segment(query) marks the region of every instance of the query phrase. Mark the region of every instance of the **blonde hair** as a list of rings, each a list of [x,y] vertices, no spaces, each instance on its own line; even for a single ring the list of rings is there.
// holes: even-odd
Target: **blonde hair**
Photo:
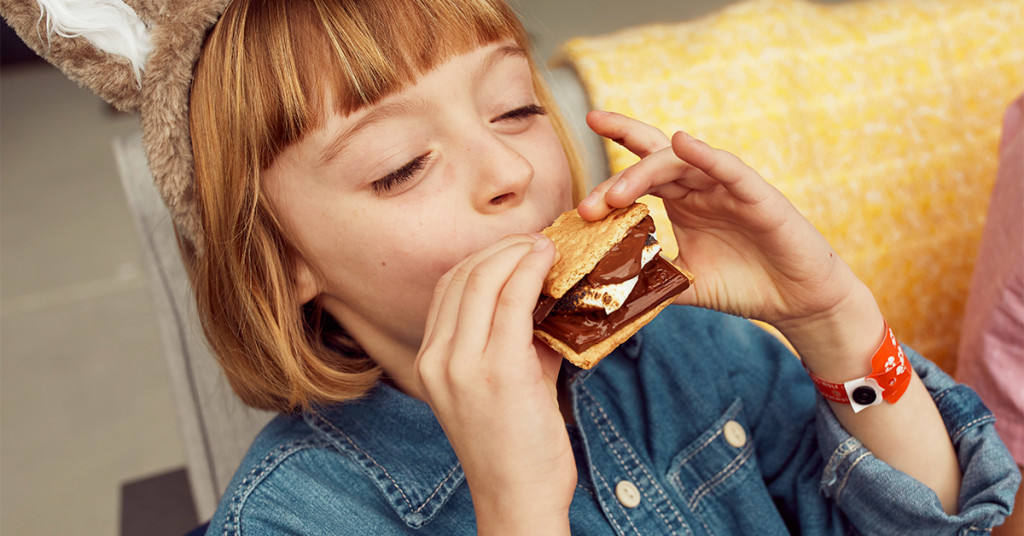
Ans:
[[[261,189],[261,175],[282,150],[319,125],[330,112],[346,115],[405,87],[447,59],[482,45],[511,38],[528,51],[527,38],[514,12],[500,0],[238,0],[229,5],[207,39],[193,78],[190,118],[196,177],[196,195],[207,246],[203,255],[186,259],[195,289],[199,314],[207,337],[234,391],[248,406],[287,412],[359,398],[378,381],[381,371],[315,302],[300,308],[292,286],[294,261],[300,253],[286,239]],[[573,196],[578,201],[583,193],[582,167],[554,103],[531,59],[539,101],[548,111],[569,160],[573,175]]]

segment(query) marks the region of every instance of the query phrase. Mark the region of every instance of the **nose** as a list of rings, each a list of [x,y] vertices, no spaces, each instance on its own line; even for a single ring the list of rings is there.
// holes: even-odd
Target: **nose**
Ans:
[[[474,176],[470,178],[473,204],[481,213],[496,213],[516,206],[523,202],[526,191],[534,176],[534,169],[531,163],[518,148],[500,135],[488,131],[478,133],[468,147],[467,158],[474,162],[473,169]]]

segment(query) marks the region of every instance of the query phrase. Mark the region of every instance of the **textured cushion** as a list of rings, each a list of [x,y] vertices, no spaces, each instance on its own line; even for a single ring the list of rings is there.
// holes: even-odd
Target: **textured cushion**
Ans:
[[[748,0],[696,21],[631,28],[611,35],[570,40],[562,54],[580,76],[595,108],[620,112],[648,121],[668,132],[681,129],[740,156],[788,196],[823,233],[874,292],[896,334],[949,371],[953,369],[963,308],[996,169],[1000,114],[1024,86],[1023,3],[1018,0],[869,0],[820,5],[801,0]],[[613,173],[636,161],[633,156],[611,143],[606,146]]]

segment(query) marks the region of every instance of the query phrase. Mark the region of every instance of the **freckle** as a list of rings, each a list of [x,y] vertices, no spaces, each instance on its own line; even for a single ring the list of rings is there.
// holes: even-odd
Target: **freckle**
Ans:
[[[386,265],[386,261],[382,261],[381,264],[382,267],[385,267]]]

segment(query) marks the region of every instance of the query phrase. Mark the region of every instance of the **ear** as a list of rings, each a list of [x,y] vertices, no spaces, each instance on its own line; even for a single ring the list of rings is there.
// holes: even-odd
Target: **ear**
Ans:
[[[293,294],[299,302],[295,305],[301,306],[315,299],[321,292],[320,278],[318,277],[313,269],[301,256],[295,255],[292,260],[293,266],[292,274]]]

